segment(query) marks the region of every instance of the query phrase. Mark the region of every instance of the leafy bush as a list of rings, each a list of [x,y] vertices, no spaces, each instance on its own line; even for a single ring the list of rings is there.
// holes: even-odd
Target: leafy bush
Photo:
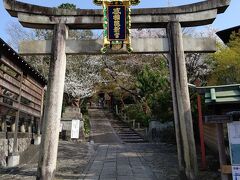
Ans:
[[[84,118],[84,133],[85,135],[89,135],[90,133],[90,129],[91,129],[90,125],[89,116],[85,115],[83,116]]]
[[[155,69],[148,66],[145,66],[142,71],[138,74],[137,79],[136,86],[138,90],[141,97],[142,108],[143,106],[144,108],[144,112],[153,118],[163,122],[168,121],[173,119],[173,115],[171,97],[170,85],[168,77],[169,75],[169,70],[168,72],[166,61],[160,61],[158,69]]]
[[[141,125],[142,126],[147,127],[150,119],[150,116],[144,113],[142,107],[142,105],[140,104],[132,104],[127,106],[126,106],[124,110],[128,118],[132,120],[136,120],[136,123],[140,123]]]
[[[83,102],[81,105],[81,113],[85,115],[89,114],[88,113],[88,105],[87,107],[88,100],[86,98],[82,100]]]

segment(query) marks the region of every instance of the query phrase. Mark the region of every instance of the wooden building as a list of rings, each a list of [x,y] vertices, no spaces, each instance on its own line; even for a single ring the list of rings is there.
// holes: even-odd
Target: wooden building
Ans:
[[[240,84],[232,84],[230,85],[214,86],[202,87],[198,87],[197,89],[198,93],[204,96],[206,109],[205,107],[205,114],[204,133],[204,139],[207,146],[211,149],[216,152],[218,152],[218,127],[217,129],[218,124],[222,124],[223,128],[223,133],[225,137],[226,140],[227,138],[227,129],[226,127],[228,122],[232,120],[236,120],[235,116],[233,115],[229,115],[229,113],[231,113],[240,112]],[[238,116],[237,119],[238,121]]]
[[[37,134],[40,135],[40,123],[43,112],[43,108],[44,88],[47,82],[43,76],[21,57],[5,42],[0,38],[0,144],[1,150],[0,154],[5,154],[5,156],[12,152],[21,152],[25,150],[30,142]],[[4,156],[0,156],[0,165],[5,166]],[[2,148],[6,146],[6,141],[10,147]],[[22,141],[26,143],[20,142]]]
[[[240,26],[236,26],[234,27],[220,31],[219,31],[216,33],[222,41],[226,44],[229,42],[231,35],[233,32],[238,33],[240,33]]]

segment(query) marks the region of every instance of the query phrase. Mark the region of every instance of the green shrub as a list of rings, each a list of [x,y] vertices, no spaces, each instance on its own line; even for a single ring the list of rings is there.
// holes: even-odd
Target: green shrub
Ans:
[[[89,116],[87,115],[85,115],[83,116],[84,120],[84,134],[86,135],[90,135],[90,125]]]
[[[143,111],[141,104],[133,104],[126,106],[124,110],[128,118],[132,120],[136,120],[136,123],[140,123],[141,125],[142,126],[147,127],[150,119],[150,116],[146,115]]]
[[[83,101],[81,105],[81,112],[83,115],[87,115],[88,113],[88,105],[87,107],[88,100],[86,99],[81,100]]]

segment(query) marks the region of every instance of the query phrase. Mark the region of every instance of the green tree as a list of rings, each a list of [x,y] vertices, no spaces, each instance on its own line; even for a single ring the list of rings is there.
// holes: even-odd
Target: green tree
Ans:
[[[233,33],[227,46],[223,45],[219,45],[219,50],[213,55],[209,58],[214,62],[214,70],[211,75],[209,79],[209,83],[208,84],[212,85],[229,84],[240,83],[240,50],[239,52],[240,46],[240,33]]]
[[[60,5],[59,4],[58,8],[62,9],[75,10],[76,9],[76,5],[69,3],[64,3]]]
[[[149,66],[145,66],[142,71],[138,74],[137,79],[136,86],[142,99],[142,104],[144,112],[156,119],[165,121],[169,119],[172,114],[171,105],[171,97],[170,88],[169,77],[169,73],[167,65],[167,62],[162,59],[160,59],[160,60],[157,67],[151,68]]]

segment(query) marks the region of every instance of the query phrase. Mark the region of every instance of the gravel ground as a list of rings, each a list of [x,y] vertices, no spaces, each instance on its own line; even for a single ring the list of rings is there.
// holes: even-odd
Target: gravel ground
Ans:
[[[59,146],[57,165],[56,179],[60,180],[61,179],[81,179],[84,171],[90,159],[92,154],[94,153],[93,146],[87,143],[71,142],[64,141],[60,141]],[[24,164],[18,167],[14,168],[0,168],[0,179],[3,180],[35,180],[36,173],[37,169],[37,157],[33,157],[32,162],[27,163],[29,164]]]
[[[57,168],[56,179],[81,179],[83,175],[84,171],[87,167],[89,161],[94,153],[94,151],[93,146],[87,143],[81,144],[80,143],[62,142],[59,146],[58,160],[57,164]]]

